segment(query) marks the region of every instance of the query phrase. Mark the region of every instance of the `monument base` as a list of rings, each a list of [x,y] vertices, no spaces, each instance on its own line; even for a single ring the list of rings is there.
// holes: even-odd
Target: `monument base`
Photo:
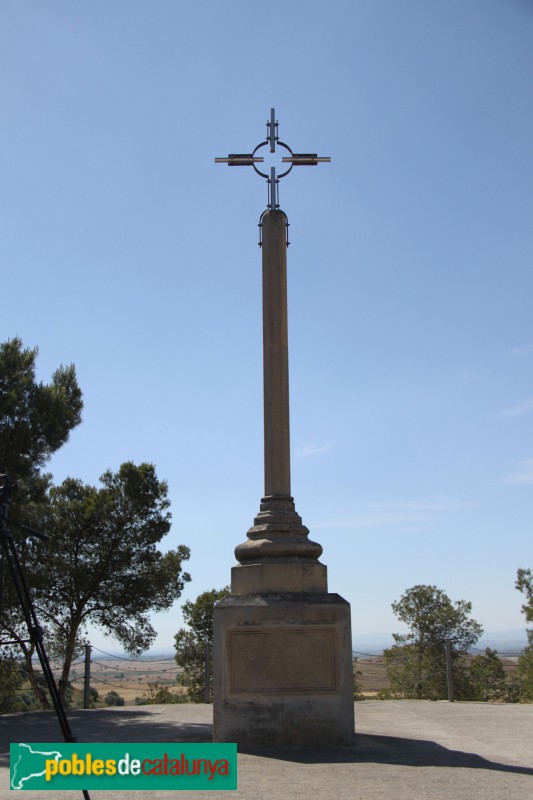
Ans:
[[[312,593],[327,594],[327,567],[319,562],[311,562],[297,561],[284,563],[263,563],[234,566],[231,571],[231,580],[232,594],[237,595],[283,593]]]
[[[258,746],[321,747],[352,744],[354,740],[354,717],[350,606],[340,595],[297,592],[229,595],[214,606],[214,742],[236,742],[241,748]]]

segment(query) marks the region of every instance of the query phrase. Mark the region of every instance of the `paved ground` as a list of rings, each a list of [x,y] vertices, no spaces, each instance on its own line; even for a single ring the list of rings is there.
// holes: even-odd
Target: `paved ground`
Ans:
[[[310,752],[267,751],[239,754],[239,788],[237,792],[223,792],[224,799],[251,800],[354,800],[528,800],[533,797],[533,706],[415,701],[366,701],[355,704],[357,743],[352,747]],[[212,707],[205,705],[164,705],[70,712],[69,716],[74,733],[80,742],[137,742],[210,741]],[[9,742],[62,741],[54,714],[46,712],[0,716],[0,799],[26,797],[32,800],[83,798],[80,792],[26,791],[9,791]],[[214,792],[173,792],[151,791],[147,800],[168,800],[173,794],[198,800],[212,800]],[[128,791],[91,791],[91,800],[136,800],[141,794]]]

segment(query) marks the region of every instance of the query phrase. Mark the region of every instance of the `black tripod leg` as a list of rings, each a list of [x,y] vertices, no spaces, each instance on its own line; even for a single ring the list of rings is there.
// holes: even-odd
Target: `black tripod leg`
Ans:
[[[13,537],[10,531],[4,528],[0,532],[2,543],[3,551],[29,634],[31,640],[35,645],[45,680],[51,696],[58,721],[66,743],[75,743],[76,739],[73,735],[57,685],[55,681],[46,650],[44,646],[42,629],[39,623],[22,567],[16,550],[14,546]],[[85,800],[90,800],[90,796],[86,790],[82,790]]]

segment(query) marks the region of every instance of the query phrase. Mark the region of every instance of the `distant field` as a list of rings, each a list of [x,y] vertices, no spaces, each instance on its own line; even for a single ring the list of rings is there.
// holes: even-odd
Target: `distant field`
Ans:
[[[377,656],[370,658],[357,660],[357,670],[362,673],[358,678],[359,683],[363,694],[368,697],[372,697],[381,689],[388,687],[389,685],[385,667],[385,660],[383,656]]]
[[[357,669],[361,674],[358,678],[362,693],[366,697],[374,697],[380,690],[389,686],[386,670],[385,659],[382,655],[369,658],[359,659],[357,663]],[[517,658],[513,657],[501,658],[508,677],[512,675],[517,670]]]
[[[148,691],[149,685],[156,683],[177,694],[185,694],[185,689],[177,685],[176,680],[179,668],[173,659],[161,662],[139,661],[127,661],[109,658],[104,660],[96,660],[91,662],[91,686],[97,690],[102,698],[110,691],[116,691],[129,704],[134,703],[136,697],[140,697]],[[74,687],[83,691],[84,681],[84,673],[83,668],[74,671],[70,676]]]
[[[137,697],[141,697],[149,691],[149,684],[157,684],[176,694],[186,694],[185,688],[177,685],[176,678],[178,673],[182,671],[173,659],[161,661],[133,661],[111,658],[91,660],[90,686],[98,691],[101,701],[112,690],[124,698],[126,705],[134,704]],[[76,690],[83,692],[84,686],[84,663],[75,665],[71,671],[71,683]],[[60,672],[57,666],[53,665],[53,671],[57,682]]]
[[[136,698],[148,693],[150,684],[156,684],[167,689],[173,693],[182,695],[186,694],[185,688],[178,685],[176,681],[178,673],[182,671],[173,659],[158,661],[132,661],[109,657],[92,661],[90,686],[98,691],[101,702],[109,692],[114,691],[124,698],[126,705],[133,705]],[[363,695],[369,698],[374,697],[380,690],[389,687],[384,657],[380,655],[369,658],[360,658],[357,663],[357,669],[361,674],[358,679]],[[76,664],[71,673],[72,686],[81,693],[84,687],[84,664]],[[503,658],[504,668],[509,675],[517,670],[517,658]],[[59,669],[53,669],[57,679],[59,675]]]

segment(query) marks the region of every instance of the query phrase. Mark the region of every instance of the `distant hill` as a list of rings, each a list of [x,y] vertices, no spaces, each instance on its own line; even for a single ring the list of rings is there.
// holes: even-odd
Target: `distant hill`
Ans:
[[[362,634],[352,633],[352,649],[363,657],[375,655],[380,655],[384,649],[391,647],[394,643],[392,634],[376,633],[372,633]]]
[[[476,649],[484,649],[488,647],[502,653],[518,653],[528,644],[525,629],[517,630],[493,630],[485,632],[483,636],[476,645]],[[352,632],[352,648],[360,657],[381,655],[384,649],[391,647],[394,643],[392,634],[382,633],[370,633],[360,634]],[[175,651],[153,650],[136,659],[142,661],[174,659]],[[97,651],[93,651],[92,660],[105,660],[109,658],[130,658],[121,651],[117,650],[101,655]]]
[[[476,645],[476,648],[484,649],[488,647],[502,653],[519,653],[527,646],[527,636],[524,628],[520,630],[487,631]]]
[[[519,630],[495,630],[485,632],[483,636],[476,644],[476,649],[484,650],[487,646],[503,654],[519,654],[527,644],[527,637],[524,629]],[[354,651],[363,658],[368,656],[379,655],[387,648],[394,644],[392,634],[376,633],[358,634],[354,632],[352,636],[352,646]]]

